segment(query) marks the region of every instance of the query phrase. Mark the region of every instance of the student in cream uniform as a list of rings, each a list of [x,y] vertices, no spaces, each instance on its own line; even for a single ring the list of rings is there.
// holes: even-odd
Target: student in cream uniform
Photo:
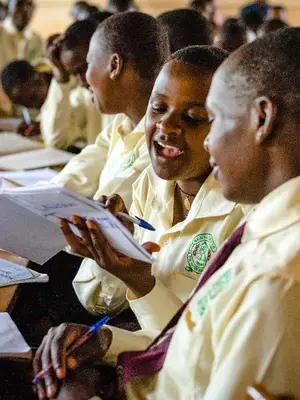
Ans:
[[[29,25],[32,18],[35,7],[35,2],[32,0],[8,0],[8,15],[4,21],[0,25],[0,71],[10,62],[14,60],[24,59],[32,63],[39,61],[42,57],[43,53],[43,42],[40,36],[30,30]],[[1,89],[0,96],[1,103],[0,108],[1,114],[10,116],[12,112],[12,104]]]
[[[133,186],[133,203],[130,214],[146,220],[156,228],[155,233],[135,226],[135,236],[140,243],[153,242],[158,243],[161,249],[157,256],[158,263],[153,266],[152,273],[183,301],[187,299],[194,288],[199,277],[221,244],[233,231],[245,215],[245,211],[241,205],[226,200],[222,194],[220,186],[212,177],[208,153],[198,144],[206,137],[210,126],[207,113],[204,106],[213,74],[228,54],[218,48],[194,46],[177,52],[171,56],[171,61],[164,66],[157,79],[151,96],[146,117],[146,137],[152,165],[147,168]],[[73,285],[77,295],[83,305],[92,313],[103,313],[103,298],[110,299],[109,312],[117,312],[122,306],[126,307],[126,285],[91,261],[85,261],[74,279]],[[138,308],[135,314],[139,315]]]
[[[142,361],[125,388],[127,399],[170,399],[174,400],[197,399],[209,400],[240,399],[245,395],[247,386],[254,383],[260,385],[275,396],[288,395],[300,398],[299,366],[300,350],[300,244],[299,240],[300,224],[299,197],[300,190],[299,137],[300,124],[297,109],[300,77],[299,72],[300,59],[292,49],[300,47],[300,28],[289,28],[269,35],[243,47],[229,57],[216,73],[207,101],[208,110],[213,122],[206,144],[211,156],[214,175],[218,180],[227,199],[244,203],[259,203],[248,219],[247,224],[236,231],[216,258],[215,263],[219,268],[195,293],[174,325],[172,338],[162,352],[166,357],[155,373],[148,375]],[[153,339],[150,332],[131,333],[105,326],[89,345],[67,362],[72,367],[90,359],[98,352],[99,359],[112,363],[122,351],[146,349]],[[57,378],[64,379],[68,355],[64,349],[90,328],[76,325],[64,325],[49,332],[37,354],[35,362],[35,372],[47,367],[52,360],[57,370],[47,377],[48,397],[55,396]],[[112,269],[121,273],[126,269],[126,282],[137,297],[145,295],[137,286],[138,278],[130,273],[143,269],[143,264],[118,258],[111,248],[101,251],[103,236],[96,224],[91,221],[87,223],[96,248],[101,244],[97,256],[104,266],[113,262]],[[72,386],[59,386],[71,393],[76,387],[76,375],[80,382],[81,368],[69,375]],[[172,308],[170,292],[168,298],[161,299],[161,307]],[[124,372],[135,357],[132,353],[123,367]],[[42,395],[45,388],[41,383],[39,390]],[[281,79],[283,70],[287,79]]]
[[[150,163],[144,136],[144,117],[151,92],[156,77],[169,52],[166,34],[154,19],[141,13],[132,12],[111,17],[101,24],[92,38],[88,55],[88,62],[87,81],[93,93],[93,99],[98,111],[109,114],[116,114],[112,124],[99,134],[94,145],[87,146],[80,154],[72,159],[63,170],[51,183],[63,184],[81,194],[88,197],[94,197],[98,200],[101,195],[109,196],[119,191],[124,197],[129,208],[132,201],[132,185],[139,175]],[[146,52],[147,57],[140,58],[141,49]],[[152,46],[145,46],[145,41],[149,41]],[[125,48],[129,52],[121,57]],[[141,34],[147,29],[148,35]],[[128,61],[124,63],[124,56]]]
[[[70,146],[76,145],[76,142],[82,141],[83,145],[90,144],[94,144],[99,133],[112,121],[112,117],[99,112],[93,103],[91,93],[88,89],[88,84],[85,77],[87,68],[86,59],[90,41],[98,25],[97,21],[89,20],[76,22],[67,29],[64,35],[55,39],[48,45],[47,52],[48,57],[54,68],[54,77],[50,85],[46,100],[42,106],[40,115],[41,125],[41,131],[45,145],[61,149],[66,149]]]

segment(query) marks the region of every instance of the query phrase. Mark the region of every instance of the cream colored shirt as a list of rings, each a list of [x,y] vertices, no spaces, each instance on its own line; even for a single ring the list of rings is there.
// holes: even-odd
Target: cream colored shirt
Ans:
[[[73,80],[67,83],[62,84],[57,82],[53,77],[49,90],[47,98],[41,110],[40,118],[41,122],[41,132],[46,146],[55,147],[61,149],[65,149],[79,141],[83,141],[86,144],[94,144],[99,133],[108,125],[112,122],[112,116],[99,113],[92,101],[92,95],[88,89],[81,87],[76,87]]]
[[[210,176],[202,186],[193,203],[187,218],[173,227],[174,189],[175,183],[163,180],[158,177],[150,165],[133,185],[133,202],[130,214],[144,219],[155,227],[157,231],[153,232],[136,227],[135,237],[141,244],[150,241],[158,243],[161,247],[161,251],[155,255],[159,262],[153,266],[153,274],[157,277],[180,299],[184,301],[189,297],[201,273],[206,266],[217,249],[236,227],[244,216],[245,211],[240,205],[226,200],[222,194],[219,184]],[[93,263],[94,269],[91,271],[86,268],[80,270],[74,281],[74,287],[83,304],[94,313],[102,302],[102,297],[109,292],[111,297],[111,303],[117,305],[117,309],[109,308],[110,312],[119,310],[119,306],[126,304],[126,286],[119,280]],[[132,301],[132,308],[144,329],[150,327],[142,321],[151,317],[143,313],[145,305],[140,306],[140,302]],[[156,323],[159,330],[168,322],[170,315],[162,310],[162,315],[156,315]],[[149,295],[146,300],[152,301]],[[142,307],[141,316],[138,310]]]
[[[24,59],[31,63],[34,63],[42,58],[43,52],[43,42],[41,37],[37,34],[33,32],[28,28],[21,32],[18,31],[14,25],[11,18],[7,17],[0,25],[0,72],[9,63],[14,60],[19,60]],[[9,113],[12,109],[12,105],[10,101],[1,89],[0,94],[0,107],[3,112]]]
[[[127,385],[127,398],[131,400],[139,399],[206,400],[238,400],[244,397],[247,385],[255,383],[261,384],[267,391],[276,394],[292,394],[296,398],[300,398],[300,263],[300,177],[289,181],[271,193],[261,202],[250,216],[242,240],[242,244],[236,248],[225,264],[203,287],[196,295],[182,316],[173,335],[163,368],[157,376],[144,378]],[[106,356],[106,361],[113,362],[118,354],[125,350],[144,349],[153,339],[153,332],[143,332],[133,333],[111,328],[113,332],[113,343]],[[157,296],[162,293],[160,305],[165,308],[172,307],[172,297],[159,283],[155,289]]]

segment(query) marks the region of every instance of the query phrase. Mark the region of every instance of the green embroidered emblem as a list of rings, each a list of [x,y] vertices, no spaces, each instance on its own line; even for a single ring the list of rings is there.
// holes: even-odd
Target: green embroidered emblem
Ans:
[[[231,271],[227,269],[220,277],[209,289],[207,294],[200,299],[197,304],[200,317],[202,317],[207,308],[209,302],[215,298],[229,283],[231,278]]]
[[[216,252],[217,248],[212,235],[208,233],[203,233],[205,234],[200,234],[195,237],[192,242],[190,246],[188,251],[187,258],[188,265],[185,269],[189,272],[194,272],[198,274],[201,274],[214,253]]]
[[[124,170],[125,170],[131,167],[135,162],[137,157],[136,156],[135,152],[132,152],[128,161],[125,165],[123,169]]]

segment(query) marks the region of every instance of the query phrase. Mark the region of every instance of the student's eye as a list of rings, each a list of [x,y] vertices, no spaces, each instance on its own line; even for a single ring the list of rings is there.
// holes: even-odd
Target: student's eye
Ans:
[[[166,111],[166,107],[165,107],[161,105],[156,104],[152,104],[152,110],[153,112],[158,114],[162,114]]]
[[[206,122],[208,121],[207,117],[202,116],[198,114],[196,114],[188,113],[184,115],[183,118],[186,122],[194,123],[198,124],[199,123]]]

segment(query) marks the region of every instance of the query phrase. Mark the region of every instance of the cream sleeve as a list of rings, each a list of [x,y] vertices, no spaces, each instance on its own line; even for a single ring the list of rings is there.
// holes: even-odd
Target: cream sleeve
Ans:
[[[72,96],[72,92],[75,90],[73,81],[71,80],[67,83],[58,83],[55,78],[53,78],[49,89],[47,98],[41,110],[41,132],[46,146],[53,147],[60,149],[65,149],[75,142],[80,137],[85,137],[85,106],[80,102],[76,96]]]
[[[137,318],[142,329],[147,331],[148,330],[159,332],[163,330],[168,323],[181,307],[183,302],[168,289],[157,279],[155,285],[151,292],[142,298],[136,299],[131,291],[128,290],[127,297],[130,306]]]
[[[239,400],[245,395],[247,386],[255,383],[260,384],[269,392],[273,394],[293,394],[297,399],[300,394],[299,378],[300,368],[299,362],[300,356],[300,348],[298,344],[300,331],[300,284],[273,277],[263,276],[249,286],[238,308],[232,311],[232,315],[228,322],[224,324],[224,315],[220,316],[212,333],[212,347],[215,355],[210,378],[210,383],[204,395],[204,400],[222,400],[226,399]]]
[[[98,189],[100,176],[103,168],[106,162],[107,156],[109,150],[111,133],[111,124],[99,134],[96,140],[95,144],[88,146],[81,151],[81,153],[74,157],[72,159],[65,167],[51,182],[54,184],[62,184],[82,195],[88,197],[93,197]]]

